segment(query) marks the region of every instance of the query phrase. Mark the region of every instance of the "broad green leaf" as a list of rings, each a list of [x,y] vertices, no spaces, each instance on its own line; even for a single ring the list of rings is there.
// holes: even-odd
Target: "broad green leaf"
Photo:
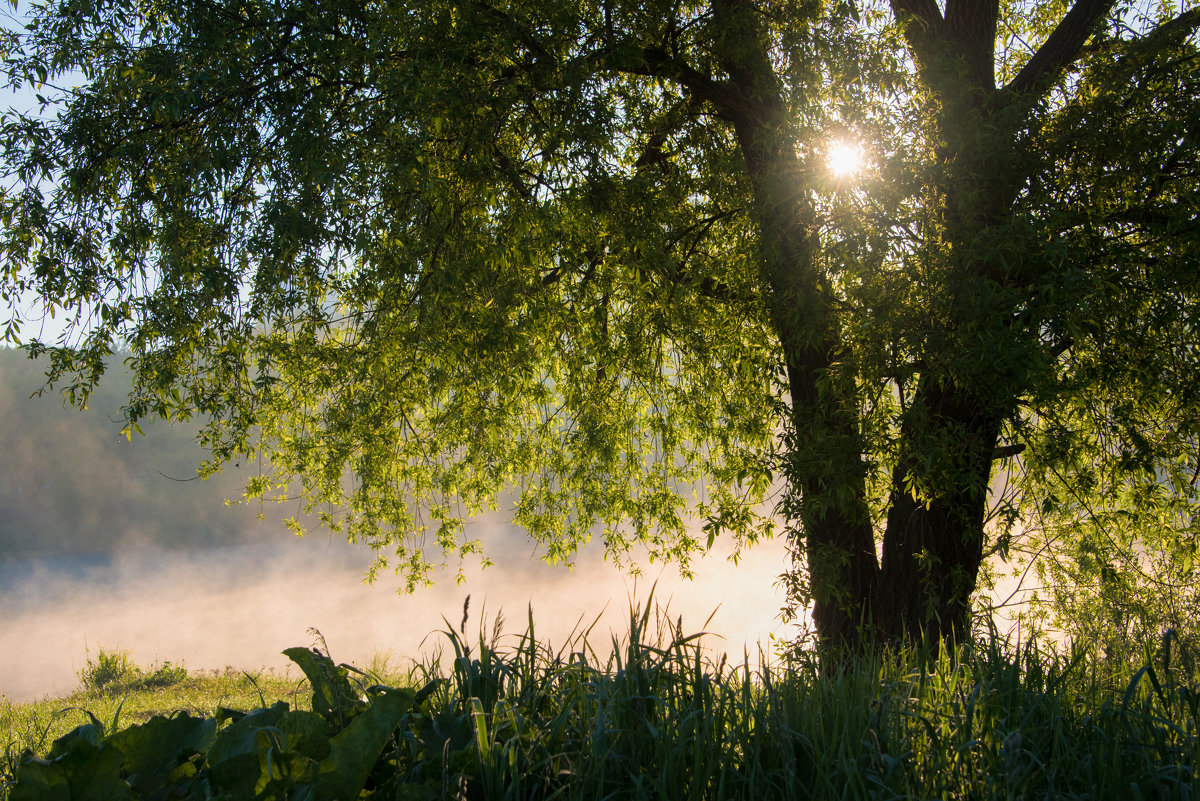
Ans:
[[[172,717],[155,716],[144,723],[128,727],[109,736],[106,743],[124,753],[123,768],[133,789],[141,796],[150,796],[177,779],[176,770],[196,755],[205,755],[216,735],[216,721],[211,718],[195,718],[183,712]]]
[[[313,649],[301,648],[289,648],[282,653],[299,666],[308,679],[312,690],[312,709],[333,725],[342,727],[363,708],[365,703],[348,679],[346,670],[334,664],[329,657]]]
[[[54,756],[45,760],[29,760],[17,768],[17,780],[10,794],[12,801],[32,801],[36,799],[62,799],[66,801],[121,801],[134,798],[131,788],[121,775],[124,755],[121,750],[105,743],[97,745],[85,737],[60,738],[53,752]]]
[[[316,785],[318,797],[331,799],[349,799],[358,797],[371,770],[387,742],[393,735],[402,717],[411,708],[412,694],[405,691],[391,690],[374,696],[368,708],[353,719],[348,726],[330,740],[331,753],[319,766]]]

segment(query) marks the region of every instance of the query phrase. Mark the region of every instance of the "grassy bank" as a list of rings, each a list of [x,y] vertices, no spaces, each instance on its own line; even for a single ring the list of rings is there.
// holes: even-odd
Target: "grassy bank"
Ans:
[[[223,671],[191,671],[168,662],[147,668],[134,664],[125,650],[101,648],[79,673],[79,687],[67,696],[15,703],[0,694],[0,756],[10,768],[22,751],[44,754],[56,739],[96,718],[110,731],[143,723],[154,717],[184,712],[194,716],[213,717],[222,708],[242,710],[254,709],[285,701],[294,709],[310,710],[311,690],[301,671],[277,672],[273,670],[240,670],[228,667]],[[393,665],[386,654],[379,654],[363,669],[373,682],[403,684],[408,674]]]
[[[117,684],[99,687],[84,685],[70,695],[21,703],[0,697],[0,754],[19,754],[27,748],[37,753],[45,753],[55,740],[80,725],[90,722],[89,713],[105,723],[106,728],[123,727],[143,723],[156,715],[170,714],[181,710],[196,715],[212,715],[222,706],[232,708],[255,708],[265,701],[285,700],[300,707],[307,707],[308,693],[297,677],[282,674],[229,672],[186,673],[166,684]]]
[[[227,689],[185,701],[186,681],[164,689],[134,716],[122,710],[118,736],[103,715],[61,741],[39,762],[8,757],[6,780],[19,776],[11,801],[24,801],[88,760],[92,785],[106,775],[112,797],[253,797],[487,798],[838,799],[1194,798],[1198,792],[1200,686],[1172,660],[1169,646],[1131,670],[1081,651],[1066,656],[1041,650],[1036,643],[1010,647],[993,638],[924,660],[918,653],[891,654],[835,673],[804,659],[755,670],[707,662],[695,639],[665,618],[633,614],[628,635],[607,657],[580,638],[554,651],[538,640],[531,624],[524,636],[447,634],[451,663],[444,676],[430,667],[397,690],[372,684],[376,678],[336,666],[321,649],[288,651],[308,680],[302,700],[293,681],[250,689],[234,676],[203,679],[228,682]],[[68,700],[82,707],[112,699],[87,696]],[[147,717],[156,711],[191,710],[172,719]],[[246,716],[218,709],[240,705]]]

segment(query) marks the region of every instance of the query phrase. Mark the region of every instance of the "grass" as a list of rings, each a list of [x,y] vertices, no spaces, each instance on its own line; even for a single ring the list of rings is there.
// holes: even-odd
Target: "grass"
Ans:
[[[269,671],[243,671],[228,667],[223,671],[191,671],[168,662],[145,669],[134,664],[126,650],[100,648],[79,673],[80,687],[68,696],[19,703],[0,695],[0,758],[9,754],[9,761],[26,749],[43,754],[54,740],[90,720],[89,712],[111,728],[143,723],[156,715],[168,715],[181,711],[200,716],[213,716],[220,707],[245,710],[267,706],[281,699],[297,709],[309,709],[311,692],[304,677]],[[410,672],[398,666],[390,652],[376,652],[362,670],[367,679],[378,684],[404,685]]]
[[[130,663],[127,652],[102,649],[80,672],[80,688],[68,696],[18,703],[0,695],[0,760],[7,758],[8,765],[25,749],[43,754],[54,740],[90,720],[89,712],[111,729],[142,723],[154,716],[182,711],[211,717],[221,707],[248,709],[278,700],[286,700],[302,709],[308,706],[309,695],[302,679],[265,671],[253,673],[232,670],[191,673],[169,663],[146,671]]]
[[[1122,669],[1083,650],[1065,654],[1043,649],[1036,640],[1014,646],[994,634],[928,658],[915,651],[889,652],[842,670],[824,670],[804,655],[756,670],[707,660],[697,638],[686,635],[679,620],[635,610],[624,639],[598,651],[583,632],[555,650],[537,638],[531,615],[525,634],[506,638],[500,621],[476,637],[448,629],[448,670],[428,664],[412,675],[398,675],[380,655],[369,672],[343,672],[357,690],[314,711],[338,725],[391,695],[369,683],[426,687],[394,726],[386,724],[387,744],[361,791],[369,798],[576,799],[910,799],[1188,799],[1200,796],[1200,683],[1171,660],[1169,636],[1159,654],[1147,654],[1139,670]],[[257,710],[283,698],[294,708],[310,708],[299,681],[277,676],[189,676],[164,687],[129,687],[130,678],[154,676],[163,670],[122,670],[119,658],[103,669],[121,693],[94,686],[64,700],[0,706],[9,745],[0,780],[12,781],[23,747],[43,755],[57,733],[91,719],[83,712],[56,713],[63,705],[91,710],[110,732],[179,708],[210,717],[222,706]],[[296,783],[306,756],[287,754],[288,743],[271,739],[271,748],[291,761]],[[283,785],[249,778],[262,797],[284,797]],[[271,731],[296,727],[302,719],[274,715]],[[318,648],[311,657],[333,665]]]

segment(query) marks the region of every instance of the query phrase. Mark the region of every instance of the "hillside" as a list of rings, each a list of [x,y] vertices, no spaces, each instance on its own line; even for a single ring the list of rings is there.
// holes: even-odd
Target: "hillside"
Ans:
[[[278,527],[258,524],[258,505],[226,505],[226,499],[238,500],[248,471],[233,469],[209,480],[199,480],[196,471],[205,454],[195,442],[197,425],[150,424],[127,440],[116,417],[129,381],[124,370],[114,365],[86,410],[69,407],[55,389],[33,396],[44,384],[42,364],[13,349],[0,349],[0,466],[0,559],[71,556],[149,545],[173,549],[209,548],[287,536]],[[268,508],[273,519],[297,510]]]

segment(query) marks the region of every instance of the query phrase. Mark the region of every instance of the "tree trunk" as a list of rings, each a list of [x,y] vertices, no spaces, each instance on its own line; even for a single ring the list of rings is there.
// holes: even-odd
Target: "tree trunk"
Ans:
[[[882,635],[891,640],[914,639],[936,646],[943,638],[960,639],[966,635],[970,619],[970,597],[975,588],[983,553],[985,517],[993,456],[1000,430],[1000,415],[985,410],[962,391],[929,383],[919,389],[915,401],[917,415],[925,421],[925,432],[917,432],[907,423],[901,429],[902,456],[894,467],[888,517],[883,539],[881,572],[873,603],[875,621]],[[919,499],[910,489],[910,473],[921,469],[917,448],[931,434],[955,443],[954,465],[945,471],[934,468],[932,494]]]
[[[984,547],[984,525],[993,458],[1001,429],[1021,388],[1022,377],[988,371],[996,349],[1020,344],[1012,308],[995,308],[1011,265],[996,264],[979,235],[1005,221],[1023,179],[1016,141],[1028,106],[996,91],[994,72],[994,47],[999,8],[998,0],[948,0],[944,14],[932,0],[891,0],[925,84],[939,103],[938,152],[945,170],[939,188],[948,282],[941,353],[933,353],[902,423],[879,562],[867,500],[866,470],[854,379],[839,372],[840,332],[833,290],[819,263],[816,216],[798,165],[795,146],[757,11],[747,0],[712,0],[722,36],[717,54],[728,77],[719,103],[734,127],[753,187],[768,307],[786,362],[792,409],[784,469],[790,492],[782,511],[800,524],[815,626],[825,645],[857,651],[878,635],[892,641],[911,637],[933,645],[966,635]],[[1070,62],[1113,0],[1078,0],[1030,62],[1010,88],[1033,92]],[[938,370],[937,363],[982,366],[954,375]]]
[[[797,366],[795,341],[783,340],[791,388],[792,435],[797,441],[791,444],[787,473],[790,497],[799,504],[785,510],[794,519],[799,517],[809,578],[808,590],[813,602],[812,618],[822,643],[839,650],[859,650],[862,632],[870,623],[871,610],[869,600],[873,598],[879,570],[873,529],[866,501],[866,469],[861,457],[861,440],[851,404],[831,403],[819,385],[821,371],[810,366]]]
[[[913,637],[934,644],[966,633],[984,545],[983,527],[993,456],[1009,399],[1017,388],[1011,376],[988,375],[985,369],[970,377],[924,374],[901,429],[880,564],[867,498],[867,480],[855,379],[839,371],[840,331],[833,289],[820,264],[817,217],[799,166],[793,135],[756,11],[746,0],[714,0],[713,8],[724,35],[718,51],[730,91],[716,100],[733,125],[754,191],[754,216],[759,230],[761,267],[770,315],[786,362],[791,409],[784,473],[790,485],[782,511],[799,525],[808,576],[806,591],[820,641],[837,650],[859,651],[878,635],[890,640]],[[958,1],[945,22],[932,3],[912,0],[914,12],[925,21],[905,29],[922,54],[923,74],[934,83],[943,104],[941,156],[947,168],[943,192],[946,256],[959,263],[949,271],[962,281],[944,318],[952,352],[941,354],[962,364],[965,348],[985,360],[987,347],[965,332],[985,326],[1003,339],[1012,316],[978,301],[979,281],[990,281],[988,267],[970,256],[978,234],[1004,215],[1020,182],[1011,169],[1013,131],[992,119],[992,51],[997,7],[994,0]],[[912,477],[927,483],[919,495],[909,491]],[[957,69],[966,54],[966,70]]]
[[[783,510],[788,517],[801,522],[814,620],[821,640],[838,648],[857,647],[862,625],[868,621],[878,568],[873,532],[866,500],[866,476],[856,403],[836,400],[842,396],[854,397],[853,378],[836,376],[835,364],[840,342],[832,289],[817,260],[820,247],[815,211],[797,159],[792,125],[787,116],[777,78],[768,59],[758,11],[746,0],[714,0],[714,8],[724,34],[720,55],[738,99],[724,110],[731,119],[754,189],[754,213],[760,236],[760,261],[770,315],[786,362],[791,410],[791,427],[785,471],[789,487]]]

